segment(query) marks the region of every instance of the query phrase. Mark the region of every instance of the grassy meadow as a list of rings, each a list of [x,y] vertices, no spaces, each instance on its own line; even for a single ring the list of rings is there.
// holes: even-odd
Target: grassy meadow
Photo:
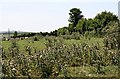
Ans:
[[[58,75],[57,77],[65,77],[63,76],[67,75],[67,77],[113,77],[117,76],[118,72],[118,66],[112,64],[104,66],[101,66],[101,73],[98,73],[98,69],[96,64],[94,65],[89,65],[90,63],[90,61],[88,62],[89,64],[81,64],[74,65],[75,61],[77,63],[82,61],[85,60],[86,57],[84,58],[85,55],[83,55],[83,59],[83,60],[79,60],[78,56],[71,56],[71,59],[70,61],[66,60],[67,59],[63,57],[59,58],[62,59],[66,59],[64,60],[66,61],[62,61],[59,63],[67,62],[68,65],[66,67],[64,64],[65,69],[66,69],[65,71],[61,70]],[[10,51],[11,46],[13,46],[13,41],[17,42],[16,43],[16,46],[19,50],[20,52],[18,53],[24,55],[24,56],[29,58],[29,57],[38,55],[40,52],[47,53],[43,51],[49,51],[47,52],[52,54],[52,55],[56,53],[57,57],[59,57],[59,55],[57,51],[59,48],[59,44],[62,44],[60,43],[58,41],[58,45],[54,44],[53,45],[50,49],[49,48],[49,47],[47,48],[48,45],[53,43],[57,43],[58,39],[59,40],[61,41],[61,39],[57,37],[45,37],[38,39],[40,40],[34,41],[33,38],[35,37],[30,37],[32,38],[29,38],[21,40],[19,39],[15,39],[7,41],[2,41],[3,50],[3,54],[4,52],[8,52],[9,53]],[[62,47],[64,48],[60,48],[62,52],[64,52],[63,54],[69,57],[70,57],[67,53],[68,53],[69,49],[72,53],[72,49],[74,49],[73,45],[74,46],[78,46],[84,44],[88,45],[90,47],[94,47],[92,46],[96,45],[99,51],[97,52],[103,52],[103,55],[101,56],[104,56],[103,48],[104,48],[103,38],[95,37],[90,38],[90,39],[83,36],[80,40],[72,39],[62,39],[62,43],[64,45],[69,48],[64,49],[66,48]],[[36,73],[32,73],[31,76],[32,76],[36,75],[37,72],[37,71],[33,69],[37,67],[36,66],[31,64],[31,69],[28,69],[28,71],[36,72]],[[4,53],[7,55],[9,55],[10,56],[6,59],[4,59],[4,61],[8,60],[9,57],[10,60],[14,59],[18,60],[18,58],[11,58],[10,54]],[[73,53],[74,54],[81,51],[80,49],[79,51],[79,47],[76,47]],[[58,66],[52,66],[54,67],[52,71],[57,72],[58,72],[58,69],[55,68]],[[30,47],[30,51],[31,54],[27,53],[29,52],[29,49],[27,52],[26,49],[27,45],[28,46]],[[49,39],[54,42],[49,43],[51,42],[49,41],[48,43],[48,39]],[[57,48],[55,47],[58,46],[58,49],[56,50],[53,48]],[[87,63],[88,60],[86,60],[87,61],[83,63]],[[57,65],[57,63],[54,63],[54,65]],[[51,77],[53,77],[53,74],[51,74]],[[110,61],[105,60],[109,63]],[[108,51],[112,51],[114,50],[110,50]],[[48,54],[48,58],[50,57]],[[89,49],[90,48],[86,49],[89,50]],[[93,50],[95,49],[93,48],[92,48]],[[49,49],[50,50],[46,50],[48,49]],[[78,59],[75,58],[77,57]],[[32,61],[35,59],[31,60]],[[13,49],[12,51],[14,51]],[[45,72],[47,72],[46,70]],[[65,72],[66,71],[66,75]],[[18,75],[17,73],[16,75]],[[54,52],[55,51],[57,52]],[[38,57],[39,59],[39,56]],[[54,59],[54,56],[53,57]],[[36,57],[35,58],[36,60]],[[69,62],[71,63],[68,63]],[[19,67],[18,68],[19,70]]]

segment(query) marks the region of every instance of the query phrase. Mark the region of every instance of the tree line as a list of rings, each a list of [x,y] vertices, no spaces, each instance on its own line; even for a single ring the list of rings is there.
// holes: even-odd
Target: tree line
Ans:
[[[31,33],[26,33],[18,35],[16,32],[16,30],[13,36],[14,38],[17,37],[29,37],[33,36],[37,34],[44,36],[55,36],[66,35],[70,35],[74,33],[74,32],[78,32],[78,33],[83,35],[84,34],[87,32],[93,32],[95,36],[96,35],[103,35],[105,34],[101,31],[105,28],[106,28],[109,23],[114,21],[117,22],[118,22],[118,16],[117,16],[111,12],[104,11],[100,13],[99,13],[93,18],[84,18],[84,15],[82,15],[82,11],[78,8],[72,8],[71,10],[70,8],[69,16],[69,20],[68,18],[69,24],[69,25],[65,27],[60,28],[56,30],[49,32],[51,33],[47,32]]]

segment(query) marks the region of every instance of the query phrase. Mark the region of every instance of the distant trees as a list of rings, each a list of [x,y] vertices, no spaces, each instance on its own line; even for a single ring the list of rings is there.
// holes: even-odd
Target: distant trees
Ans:
[[[72,24],[72,29],[71,27],[70,31],[74,31],[74,26],[75,28],[78,22],[78,21],[84,16],[80,14],[83,12],[79,10],[81,9],[76,8],[72,8],[71,10],[70,8],[70,13],[69,14],[70,16],[68,21]]]
[[[57,36],[57,30],[53,31],[52,30],[49,34],[49,36]]]
[[[87,29],[86,23],[88,23],[86,21],[88,20],[85,18],[81,18],[83,19],[79,20],[78,24],[76,25],[75,30],[76,31],[80,32],[82,35]]]
[[[57,35],[68,35],[69,33],[68,27],[62,27],[64,28],[59,28],[57,32]]]
[[[82,19],[78,21],[77,25],[73,28],[75,28],[75,31],[80,32],[82,34],[83,34],[87,31],[93,31],[94,30],[96,34],[101,34],[103,28],[104,29],[110,22],[114,22],[112,21],[118,22],[118,17],[117,16],[110,12],[105,11],[103,12],[102,12],[96,15],[95,18],[91,19],[93,18],[85,19],[87,18],[82,18]]]
[[[96,33],[97,31],[101,32],[101,30],[105,27],[106,27],[107,24],[112,21],[118,21],[118,17],[112,13],[110,12],[105,11],[103,12],[102,12],[96,15],[94,19],[93,19],[95,22],[96,23],[95,27]]]
[[[18,31],[15,31],[13,36],[15,39],[18,33],[16,32]]]
[[[102,30],[106,29],[109,23],[115,21],[113,22],[118,22],[118,17],[112,13],[110,12],[104,11],[100,13],[98,13],[94,18],[90,18],[86,19],[88,18],[83,18],[82,11],[79,10],[81,9],[76,8],[72,8],[71,10],[70,8],[69,16],[70,14],[69,20],[68,18],[69,23],[68,27],[64,27],[60,28],[57,30],[51,31],[50,33],[46,32],[42,32],[38,33],[39,35],[46,36],[52,36],[67,35],[72,35],[72,32],[74,35],[74,31],[75,32],[79,33],[83,35],[84,34],[89,34],[90,31],[90,34],[94,34],[91,36],[96,35],[94,36],[100,35],[98,36],[103,35],[104,35],[105,31]],[[36,33],[24,33],[26,34],[22,34],[18,36],[23,36],[23,37],[27,36],[28,37],[36,35]],[[16,38],[17,34],[17,33],[15,33],[14,35]]]

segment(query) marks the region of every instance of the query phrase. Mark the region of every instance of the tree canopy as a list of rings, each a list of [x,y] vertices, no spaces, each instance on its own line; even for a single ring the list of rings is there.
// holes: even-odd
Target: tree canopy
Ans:
[[[77,8],[72,8],[72,9],[70,9],[70,12],[69,14],[70,16],[68,21],[72,24],[72,27],[76,27],[77,24],[79,20],[83,17],[83,15],[81,15],[82,11],[80,11],[80,9]],[[73,28],[72,28],[73,29]],[[72,31],[73,31],[73,30]]]
[[[105,31],[102,31],[107,28],[107,26],[109,23],[115,21],[113,22],[118,22],[118,16],[117,16],[111,12],[104,11],[100,13],[99,13],[93,18],[84,18],[82,14],[82,11],[78,8],[72,8],[71,10],[70,8],[69,16],[69,20],[68,18],[69,24],[69,25],[65,27],[60,28],[54,31],[49,32],[51,33],[45,32],[40,32],[40,35],[45,36],[49,35],[50,36],[68,35],[72,35],[72,33],[77,32],[80,34],[84,34],[86,32],[93,32],[94,34],[95,35],[102,34],[102,32],[105,33]],[[25,34],[22,36],[31,36],[31,34]],[[32,36],[34,35],[36,34],[32,34]],[[13,35],[16,36],[16,35],[17,34]]]

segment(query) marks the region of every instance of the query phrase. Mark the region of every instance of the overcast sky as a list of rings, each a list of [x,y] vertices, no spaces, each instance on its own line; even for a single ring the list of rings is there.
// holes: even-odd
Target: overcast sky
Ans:
[[[48,0],[1,0],[0,3],[0,31],[7,31],[9,27],[10,30],[22,31],[37,32],[43,31],[42,32],[48,31],[46,32],[48,32],[52,31],[61,27],[66,26],[68,25],[69,11],[72,8],[80,8],[84,17],[89,18],[94,18],[94,17],[96,14],[106,10],[107,11],[113,12],[114,14],[118,15],[118,0],[83,0]]]

